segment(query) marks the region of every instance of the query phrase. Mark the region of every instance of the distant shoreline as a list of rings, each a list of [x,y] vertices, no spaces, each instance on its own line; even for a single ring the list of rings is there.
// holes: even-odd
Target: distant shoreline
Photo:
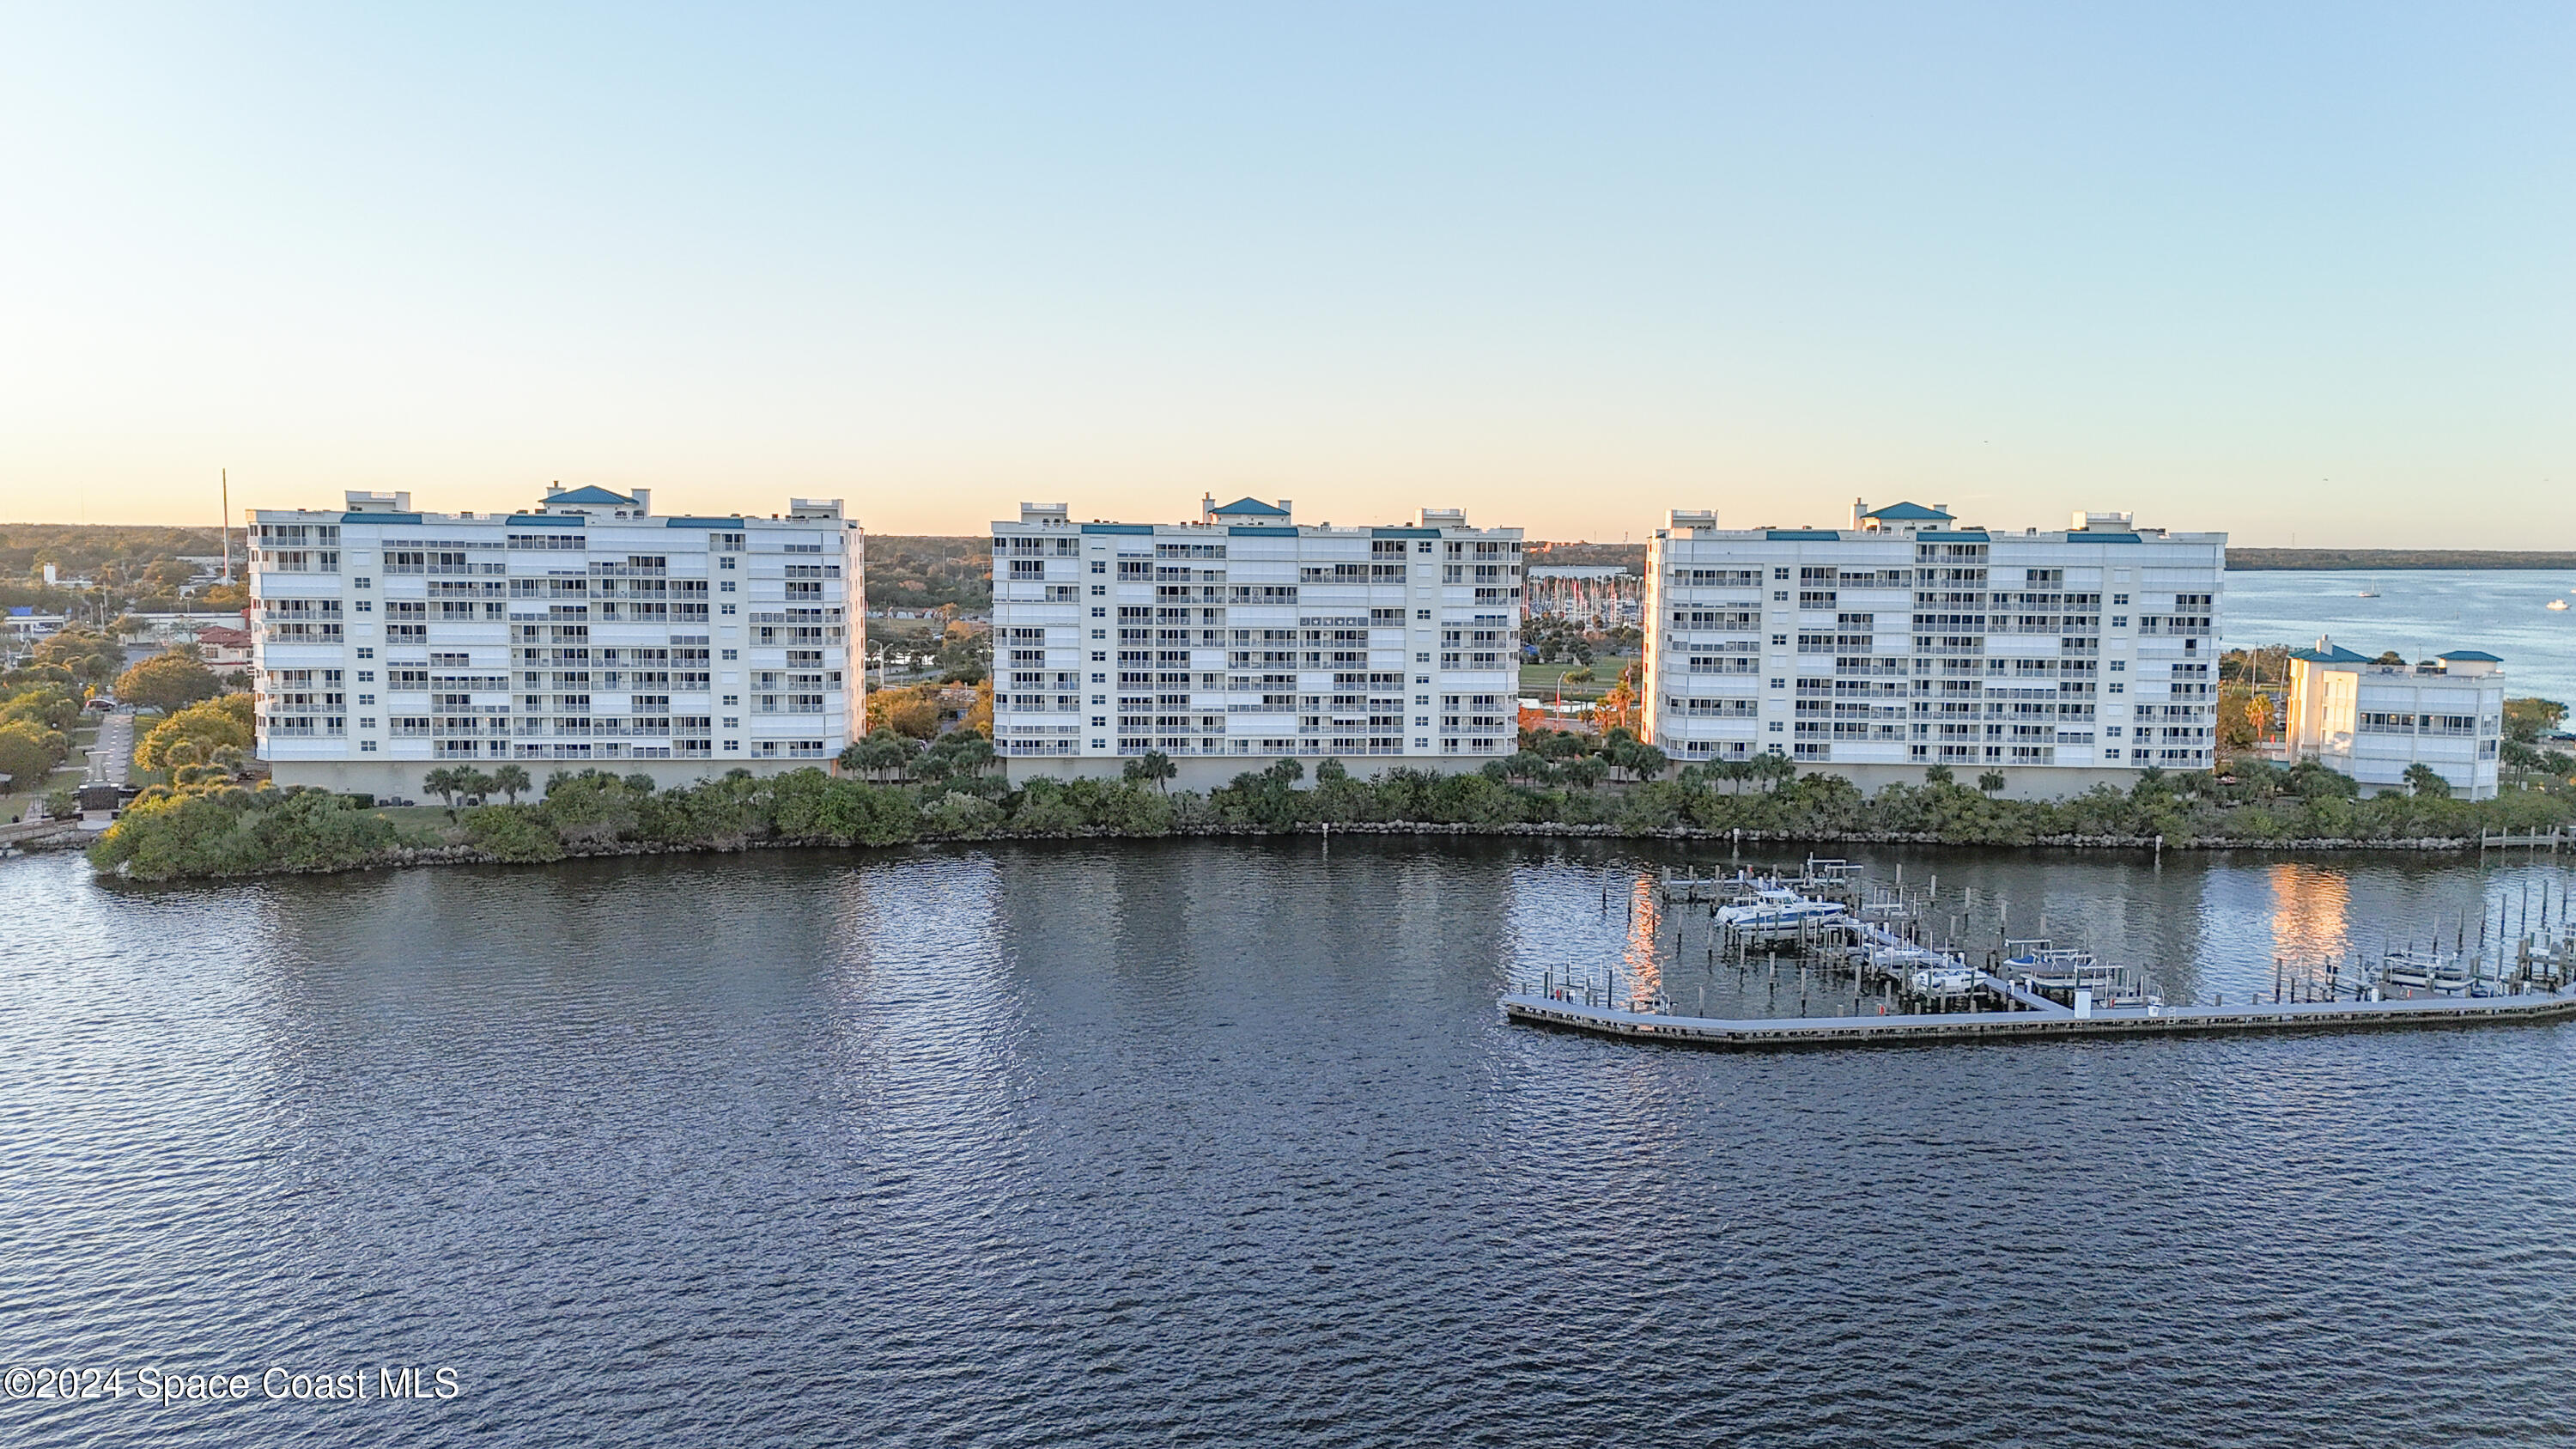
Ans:
[[[2228,571],[2266,571],[2557,570],[2576,569],[2576,552],[2484,550],[2330,549],[2230,547],[2225,558]]]

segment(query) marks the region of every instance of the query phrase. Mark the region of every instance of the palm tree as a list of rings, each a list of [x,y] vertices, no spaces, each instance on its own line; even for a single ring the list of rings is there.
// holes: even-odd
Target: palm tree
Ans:
[[[1154,783],[1159,791],[1167,791],[1166,782],[1177,776],[1177,765],[1164,753],[1158,750],[1149,750],[1127,761],[1122,770],[1122,778],[1130,783]],[[1284,761],[1280,763],[1294,765],[1294,761]]]
[[[1953,772],[1947,764],[1932,764],[1925,769],[1925,782],[1927,786],[1947,785],[1953,782]]]
[[[1988,770],[1980,774],[1977,781],[1977,788],[1985,794],[1992,795],[1999,792],[2007,786],[2006,777],[1999,771]]]
[[[515,806],[517,794],[532,788],[533,782],[528,772],[521,766],[515,763],[506,763],[495,768],[489,775],[490,788],[504,794],[507,802]]]
[[[463,766],[447,766],[434,769],[424,775],[422,783],[424,791],[439,796],[452,822],[455,817],[455,797],[463,788],[466,781],[474,772]]]
[[[2447,799],[2452,791],[2449,782],[2429,764],[2418,762],[2409,766],[2403,775],[2403,780],[2415,795]]]

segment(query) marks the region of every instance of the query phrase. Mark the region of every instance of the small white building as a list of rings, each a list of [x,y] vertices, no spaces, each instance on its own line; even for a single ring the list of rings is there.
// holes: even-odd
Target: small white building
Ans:
[[[2488,799],[2497,794],[2505,685],[2497,656],[2480,651],[2453,651],[2414,665],[2381,662],[2319,638],[2313,649],[2292,651],[2284,752],[2291,761],[2313,760],[2354,779],[2366,794],[2407,790],[2406,771],[2419,762],[2437,771],[2459,798]]]

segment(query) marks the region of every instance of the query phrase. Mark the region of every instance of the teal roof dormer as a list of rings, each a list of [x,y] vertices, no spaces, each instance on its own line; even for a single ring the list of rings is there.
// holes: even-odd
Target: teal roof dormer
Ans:
[[[1863,518],[1891,522],[1912,522],[1949,521],[1954,516],[1945,509],[1928,507],[1910,502],[1901,502],[1862,514]]]
[[[637,504],[635,499],[594,486],[586,486],[554,494],[544,500],[547,505],[559,504],[632,507]]]
[[[1216,517],[1245,516],[1285,519],[1290,516],[1288,510],[1264,503],[1247,496],[1231,504],[1211,510]]]

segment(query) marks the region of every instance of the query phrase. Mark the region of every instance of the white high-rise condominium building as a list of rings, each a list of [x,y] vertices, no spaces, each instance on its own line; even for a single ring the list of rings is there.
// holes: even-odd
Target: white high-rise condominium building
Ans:
[[[1179,765],[1181,783],[1202,789],[1284,757],[1337,758],[1362,778],[1383,764],[1465,769],[1515,752],[1522,531],[1468,526],[1463,511],[1424,509],[1412,527],[1296,525],[1286,499],[1274,506],[1247,498],[1221,508],[1206,498],[1196,523],[1074,523],[1064,506],[1023,505],[1019,519],[993,524],[996,743],[1012,774],[1118,775],[1127,759],[1157,750]]]
[[[552,489],[532,512],[507,514],[418,513],[406,493],[348,493],[344,510],[251,512],[257,750],[281,785],[310,784],[397,798],[418,797],[424,772],[444,763],[519,761],[540,784],[553,769],[595,765],[679,784],[740,765],[763,771],[822,763],[846,746],[857,711],[863,626],[862,536],[835,501],[794,500],[786,516],[661,517],[650,513],[647,490]]]
[[[1675,511],[1648,544],[1645,640],[1648,738],[1680,763],[1778,754],[1873,789],[1943,764],[1964,782],[1999,771],[2016,797],[2057,797],[2105,782],[2124,786],[2149,765],[2175,771],[2209,768],[2215,743],[2217,625],[2226,535],[2136,528],[2131,514],[2079,513],[2067,530],[2013,532],[1960,526],[1946,508],[1903,503],[1871,511],[1856,503],[1850,529],[1719,529],[1714,511]]]

